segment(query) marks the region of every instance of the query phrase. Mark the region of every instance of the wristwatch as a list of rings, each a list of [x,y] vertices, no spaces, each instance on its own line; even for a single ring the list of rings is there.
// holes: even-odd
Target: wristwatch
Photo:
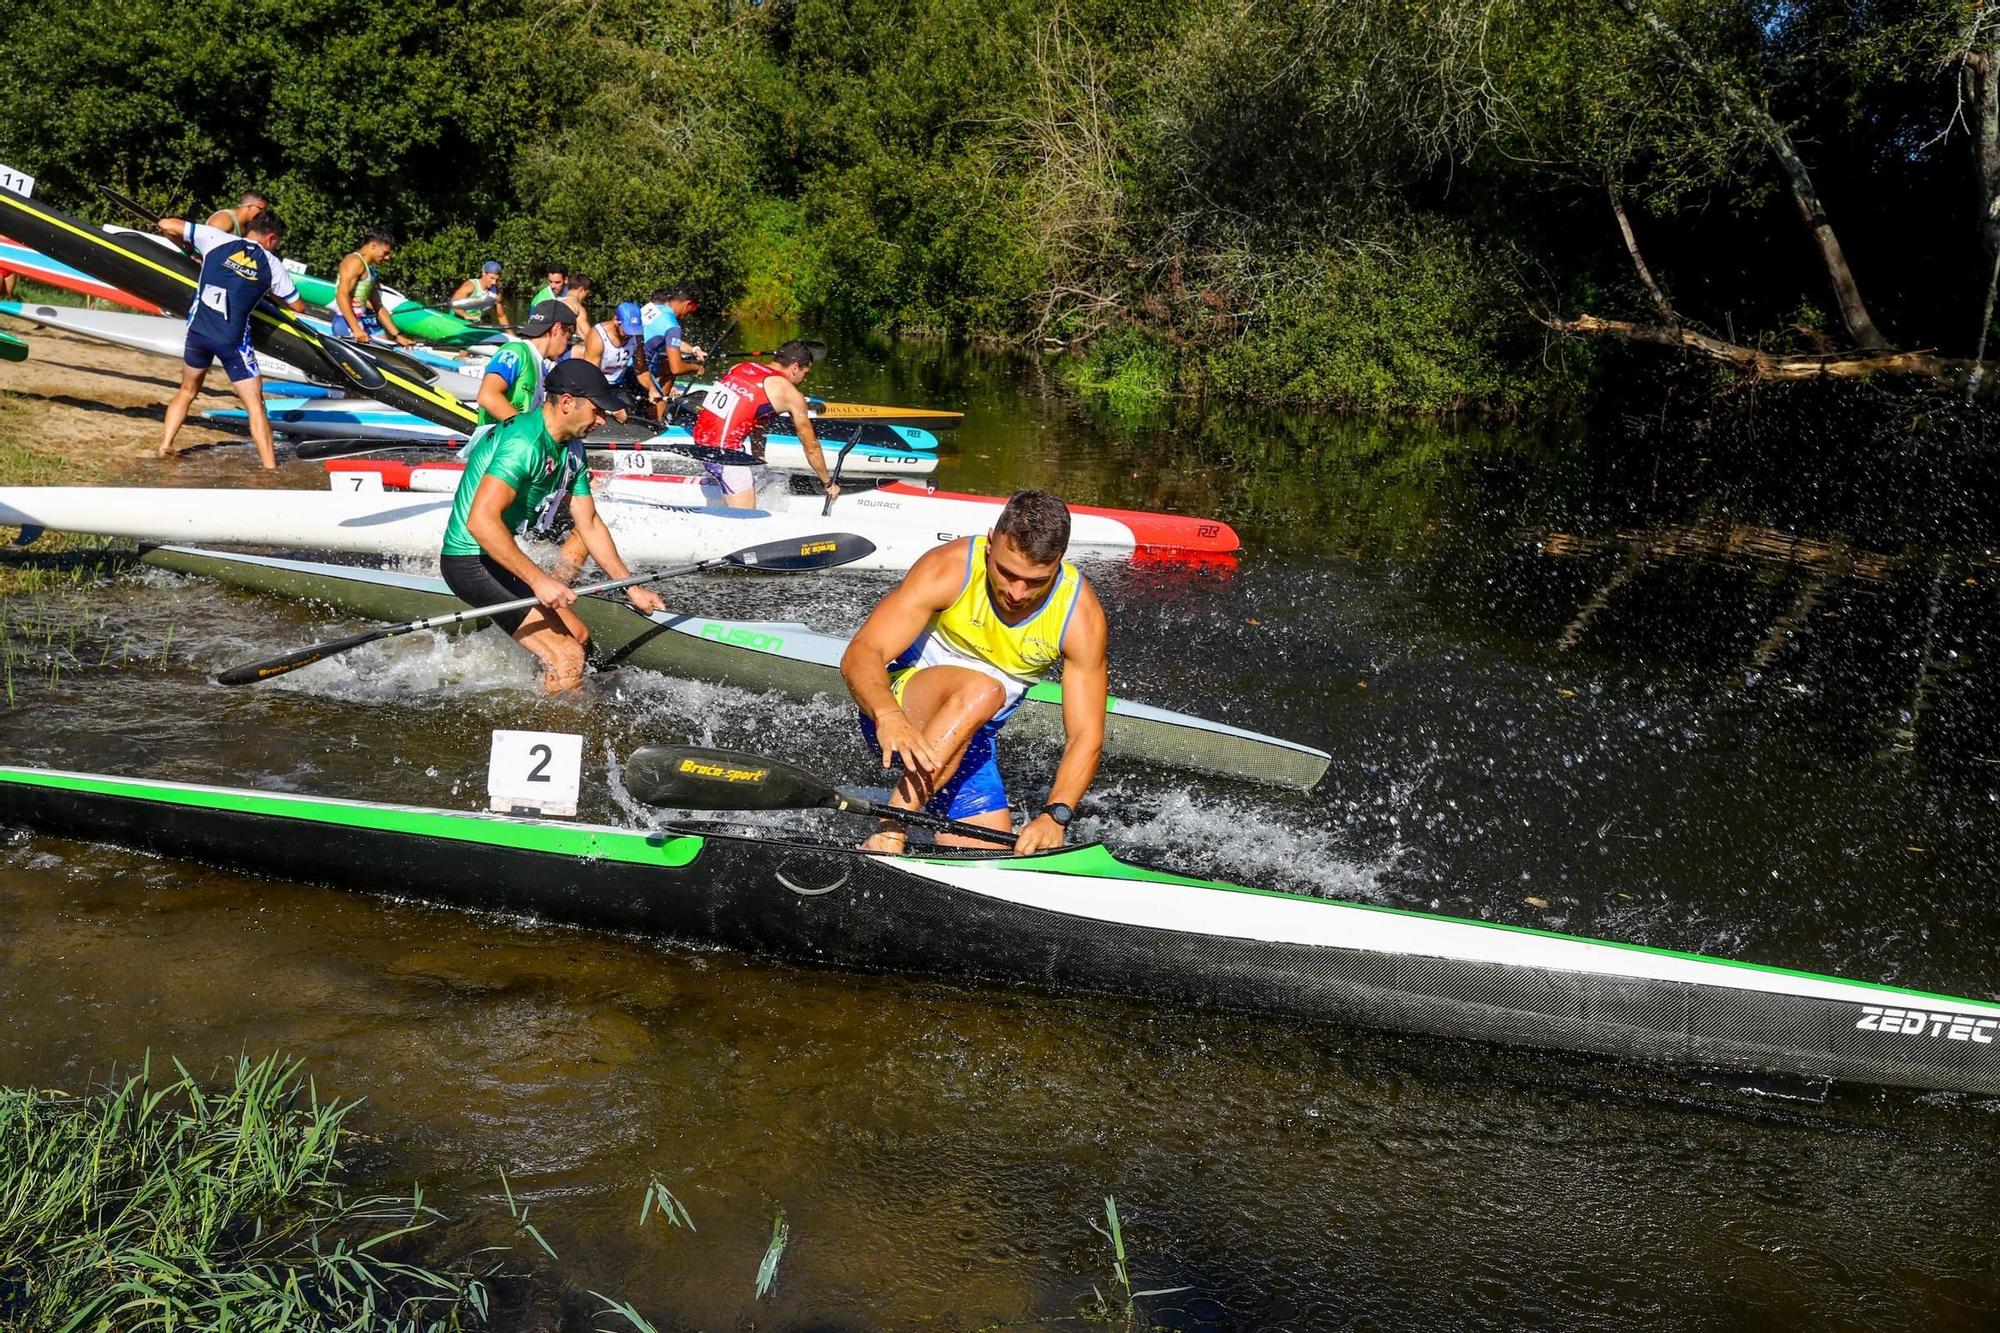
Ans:
[[[1053,802],[1044,806],[1039,813],[1048,816],[1061,828],[1067,828],[1073,817],[1073,809],[1068,803]]]

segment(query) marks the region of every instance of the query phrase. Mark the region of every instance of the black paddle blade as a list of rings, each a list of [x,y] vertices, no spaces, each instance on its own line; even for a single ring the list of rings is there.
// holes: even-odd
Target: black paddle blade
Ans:
[[[383,389],[386,381],[380,369],[362,350],[336,337],[323,337],[319,339],[319,348],[326,359],[347,382],[365,391]]]
[[[367,437],[337,437],[299,441],[294,454],[300,461],[314,461],[373,453],[412,450],[429,450],[450,451],[461,447],[462,440],[398,440]]]
[[[217,683],[232,686],[253,684],[303,668],[326,658],[392,635],[395,629],[364,631],[341,640],[322,643],[284,655],[230,667],[216,676]]]
[[[802,572],[848,564],[873,553],[877,549],[872,541],[853,533],[827,533],[764,544],[732,553],[725,558],[730,564],[772,572]]]
[[[648,746],[635,751],[628,760],[623,775],[628,792],[640,802],[671,809],[730,810],[771,810],[806,809],[837,806],[840,798],[836,789],[817,775],[797,767],[749,753],[696,747]]]

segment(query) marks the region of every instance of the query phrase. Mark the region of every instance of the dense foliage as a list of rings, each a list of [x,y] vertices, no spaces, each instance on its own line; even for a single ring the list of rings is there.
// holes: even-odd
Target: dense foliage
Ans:
[[[521,287],[540,258],[559,255],[617,298],[690,277],[760,314],[1093,347],[1074,373],[1078,381],[1239,394],[1358,409],[1548,411],[1576,401],[1600,375],[1597,347],[1551,331],[1568,314],[1667,315],[1748,348],[1793,351],[1854,344],[1769,132],[1789,133],[1885,337],[1962,356],[1978,344],[1989,263],[1978,165],[1981,52],[1997,44],[1991,14],[1964,0],[1331,0],[1285,7],[1230,0],[781,0],[666,7],[629,0],[215,0],[196,13],[155,0],[78,0],[54,23],[46,5],[0,0],[0,159],[40,175],[51,197],[102,214],[87,184],[109,181],[162,208],[210,207],[245,185],[266,187],[293,225],[293,252],[323,271],[371,224],[408,237],[388,275],[413,293],[435,295],[496,255]],[[1623,206],[1661,291],[1648,291],[1613,219]]]

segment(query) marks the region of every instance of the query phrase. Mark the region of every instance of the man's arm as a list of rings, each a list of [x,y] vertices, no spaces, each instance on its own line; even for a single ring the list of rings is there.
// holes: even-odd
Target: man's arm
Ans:
[[[591,365],[599,364],[602,357],[604,339],[595,324],[588,327],[583,340],[583,356]]]
[[[381,288],[379,282],[370,292],[369,301],[385,331],[389,333],[400,346],[411,346],[414,342],[397,327],[381,295]]]
[[[682,344],[670,342],[665,349],[669,374],[675,377],[694,374],[703,368],[700,361],[684,354]]]
[[[574,591],[548,575],[521,550],[504,520],[504,511],[516,495],[515,487],[491,475],[481,478],[467,521],[468,530],[488,557],[528,584],[535,597],[547,608],[567,607],[577,599]]]
[[[365,268],[364,262],[354,253],[344,257],[337,272],[333,310],[350,328],[350,338],[361,343],[371,342],[371,338],[354,310],[353,289]]]
[[[233,210],[227,209],[221,209],[211,214],[205,225],[220,230],[230,231],[234,229],[235,219]]]
[[[941,760],[896,701],[890,686],[887,665],[919,637],[931,616],[947,607],[960,590],[970,538],[962,538],[935,549],[921,557],[897,587],[884,597],[854,636],[842,658],[841,673],[859,709],[875,724],[886,770],[899,760],[905,769],[925,774],[935,772]]]
[[[766,395],[774,411],[789,414],[804,451],[809,466],[819,479],[829,498],[839,495],[839,488],[833,481],[809,414],[809,406],[803,394],[784,376],[771,376],[765,382]]]
[[[570,502],[570,511],[576,533],[582,540],[589,555],[613,581],[630,577],[631,573],[617,550],[612,535],[595,508],[594,499],[588,495],[573,495]],[[655,592],[646,587],[636,585],[624,590],[628,600],[640,611],[648,614],[664,610],[664,604]]]
[[[1049,802],[1077,806],[1094,779],[1102,754],[1108,698],[1107,619],[1092,587],[1084,582],[1064,637],[1062,686],[1065,747],[1049,795]],[[1016,854],[1026,855],[1063,845],[1065,830],[1050,817],[1038,814],[1024,827],[1016,842]]]
[[[526,369],[517,364],[519,355],[511,344],[490,361],[488,370],[482,376],[475,404],[497,422],[503,422],[517,416],[517,410],[509,398],[514,379]]]

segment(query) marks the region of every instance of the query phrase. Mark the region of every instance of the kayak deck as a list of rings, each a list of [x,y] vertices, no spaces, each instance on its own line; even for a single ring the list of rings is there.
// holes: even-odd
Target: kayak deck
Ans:
[[[1267,1014],[1667,1065],[1986,1093],[2000,1092],[2000,1005],[1697,955],[1213,882],[1122,861],[1094,843],[1027,858],[985,854],[870,857],[844,847],[681,824],[659,832],[31,768],[0,767],[0,824],[310,884],[411,896],[448,905],[655,935],[835,968],[942,976]]]

